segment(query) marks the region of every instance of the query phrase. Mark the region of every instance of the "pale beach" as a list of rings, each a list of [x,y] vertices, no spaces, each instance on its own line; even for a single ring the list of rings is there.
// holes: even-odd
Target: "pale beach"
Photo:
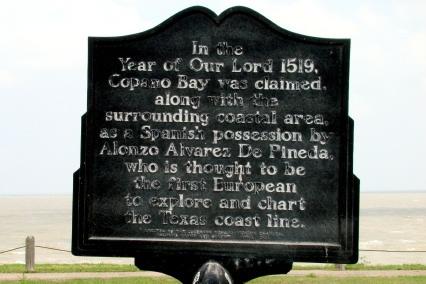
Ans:
[[[36,263],[110,263],[133,264],[133,258],[116,258],[82,257],[73,256],[70,252],[71,246],[72,196],[0,196],[0,264],[13,263],[25,263],[25,249],[9,250],[24,246],[26,236],[35,236],[36,254]],[[426,264],[426,192],[419,193],[362,193],[360,205],[360,230],[359,234],[360,257],[359,262],[370,264],[409,264],[413,263]],[[47,248],[60,249],[53,250]]]

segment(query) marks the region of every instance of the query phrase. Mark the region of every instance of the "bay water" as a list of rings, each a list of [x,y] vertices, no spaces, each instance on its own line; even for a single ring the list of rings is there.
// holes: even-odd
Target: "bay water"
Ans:
[[[36,263],[106,263],[133,264],[134,258],[116,258],[82,257],[73,256],[70,252],[71,248],[72,196],[0,196],[0,264],[11,263],[25,263],[25,248],[2,253],[15,248],[24,247],[26,236],[34,236],[36,246]],[[416,193],[361,193],[360,209],[360,258],[359,262],[369,264],[408,264],[415,263],[426,264],[426,191]],[[383,250],[392,251],[398,252],[384,252]]]

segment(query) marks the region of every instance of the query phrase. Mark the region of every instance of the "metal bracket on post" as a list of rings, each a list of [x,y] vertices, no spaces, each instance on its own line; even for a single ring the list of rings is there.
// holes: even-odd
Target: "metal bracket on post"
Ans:
[[[222,265],[218,263],[213,261],[209,261],[202,266],[197,272],[193,280],[192,284],[205,284],[209,283],[222,284],[234,284],[230,274]]]
[[[152,254],[148,257],[140,256],[135,257],[135,266],[142,270],[147,270],[158,271],[169,275],[179,280],[184,284],[211,284],[215,283],[226,284],[241,284],[262,276],[274,274],[287,274],[292,268],[292,264],[289,260],[283,259],[239,258],[233,258],[221,257],[213,258],[206,256],[182,254],[173,254],[157,253]]]

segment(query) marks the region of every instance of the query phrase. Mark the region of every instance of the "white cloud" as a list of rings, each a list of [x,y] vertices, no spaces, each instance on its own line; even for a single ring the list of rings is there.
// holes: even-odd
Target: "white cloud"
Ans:
[[[415,64],[420,67],[418,71],[422,70],[425,75],[426,73],[425,67],[426,65],[426,32],[422,32],[424,33],[418,33],[414,35],[410,38],[409,45],[410,52],[409,53],[411,60],[410,64]]]
[[[0,26],[0,32],[7,40],[3,44],[10,56],[4,57],[9,66],[37,70],[60,69],[81,66],[81,61],[87,55],[87,36],[116,36],[135,33],[150,28],[151,24],[145,23],[135,10],[130,6],[121,5],[117,2],[107,1],[87,1],[82,2],[76,1],[67,2],[57,1],[23,1],[14,3],[0,13],[0,16],[7,25]],[[12,17],[10,13],[11,9],[16,14]]]
[[[330,9],[331,6],[314,0],[282,1],[275,0],[269,1],[260,1],[250,0],[248,1],[228,1],[229,4],[236,5],[243,5],[251,8],[259,12],[284,29],[297,33],[315,37],[336,38],[348,38],[360,33],[359,27],[337,11]]]
[[[13,87],[22,82],[22,79],[15,74],[16,73],[9,72],[5,70],[0,70],[0,88],[8,88]],[[5,94],[0,93],[0,97],[2,95],[7,95]]]
[[[28,168],[32,168],[32,176],[26,180],[52,192],[70,189],[70,173],[78,167],[79,151],[79,117],[85,110],[86,88],[87,36],[117,36],[136,33],[152,28],[182,9],[197,4],[195,0],[169,2],[158,0],[149,5],[141,1],[102,1],[98,0],[76,1],[22,1],[5,0],[0,2],[0,32],[1,38],[0,85],[3,102],[0,120],[9,121],[4,132],[15,139],[3,139],[0,149],[7,149],[5,161],[28,159]],[[350,84],[351,94],[350,110],[355,119],[356,173],[362,180],[363,188],[382,189],[396,172],[400,175],[388,189],[414,188],[425,184],[424,165],[425,155],[422,151],[426,136],[425,126],[420,116],[426,103],[426,55],[426,2],[412,0],[395,2],[356,1],[273,0],[219,1],[202,2],[218,14],[226,8],[238,5],[250,7],[285,29],[301,34],[317,37],[352,39]],[[48,153],[60,158],[71,169],[45,164],[40,168],[38,160],[40,153]],[[8,174],[2,173],[2,188],[11,188],[20,172],[18,167],[8,167]],[[50,180],[38,179],[39,170],[43,174],[52,172]],[[34,147],[38,152],[35,160],[30,152]],[[43,117],[53,113],[57,114],[54,120]],[[25,153],[19,150],[28,146],[32,148]],[[65,149],[67,153],[62,156],[55,154]],[[408,165],[404,171],[400,170],[401,165]],[[58,139],[62,143],[53,143],[53,138]],[[30,186],[21,185],[23,192]],[[379,173],[371,171],[376,168]],[[34,127],[34,121],[39,123]]]
[[[378,10],[377,12],[372,10],[372,7],[371,7],[364,5],[359,9],[358,14],[362,25],[369,28],[369,30],[370,34],[372,30],[377,31],[384,31],[384,28],[388,25],[387,20]]]

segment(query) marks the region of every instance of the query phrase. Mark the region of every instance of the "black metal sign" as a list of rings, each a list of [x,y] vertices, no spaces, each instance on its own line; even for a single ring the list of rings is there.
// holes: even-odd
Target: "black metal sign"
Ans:
[[[173,257],[180,255],[228,259],[271,259],[289,262],[298,261],[348,263],[356,262],[358,255],[358,204],[359,182],[352,172],[353,123],[348,116],[349,40],[313,38],[292,33],[278,27],[260,15],[246,8],[231,8],[218,16],[204,8],[196,7],[182,11],[154,29],[135,35],[110,38],[89,38],[88,109],[82,120],[82,145],[81,168],[74,174],[73,254],[88,255],[144,257],[158,255]]]

